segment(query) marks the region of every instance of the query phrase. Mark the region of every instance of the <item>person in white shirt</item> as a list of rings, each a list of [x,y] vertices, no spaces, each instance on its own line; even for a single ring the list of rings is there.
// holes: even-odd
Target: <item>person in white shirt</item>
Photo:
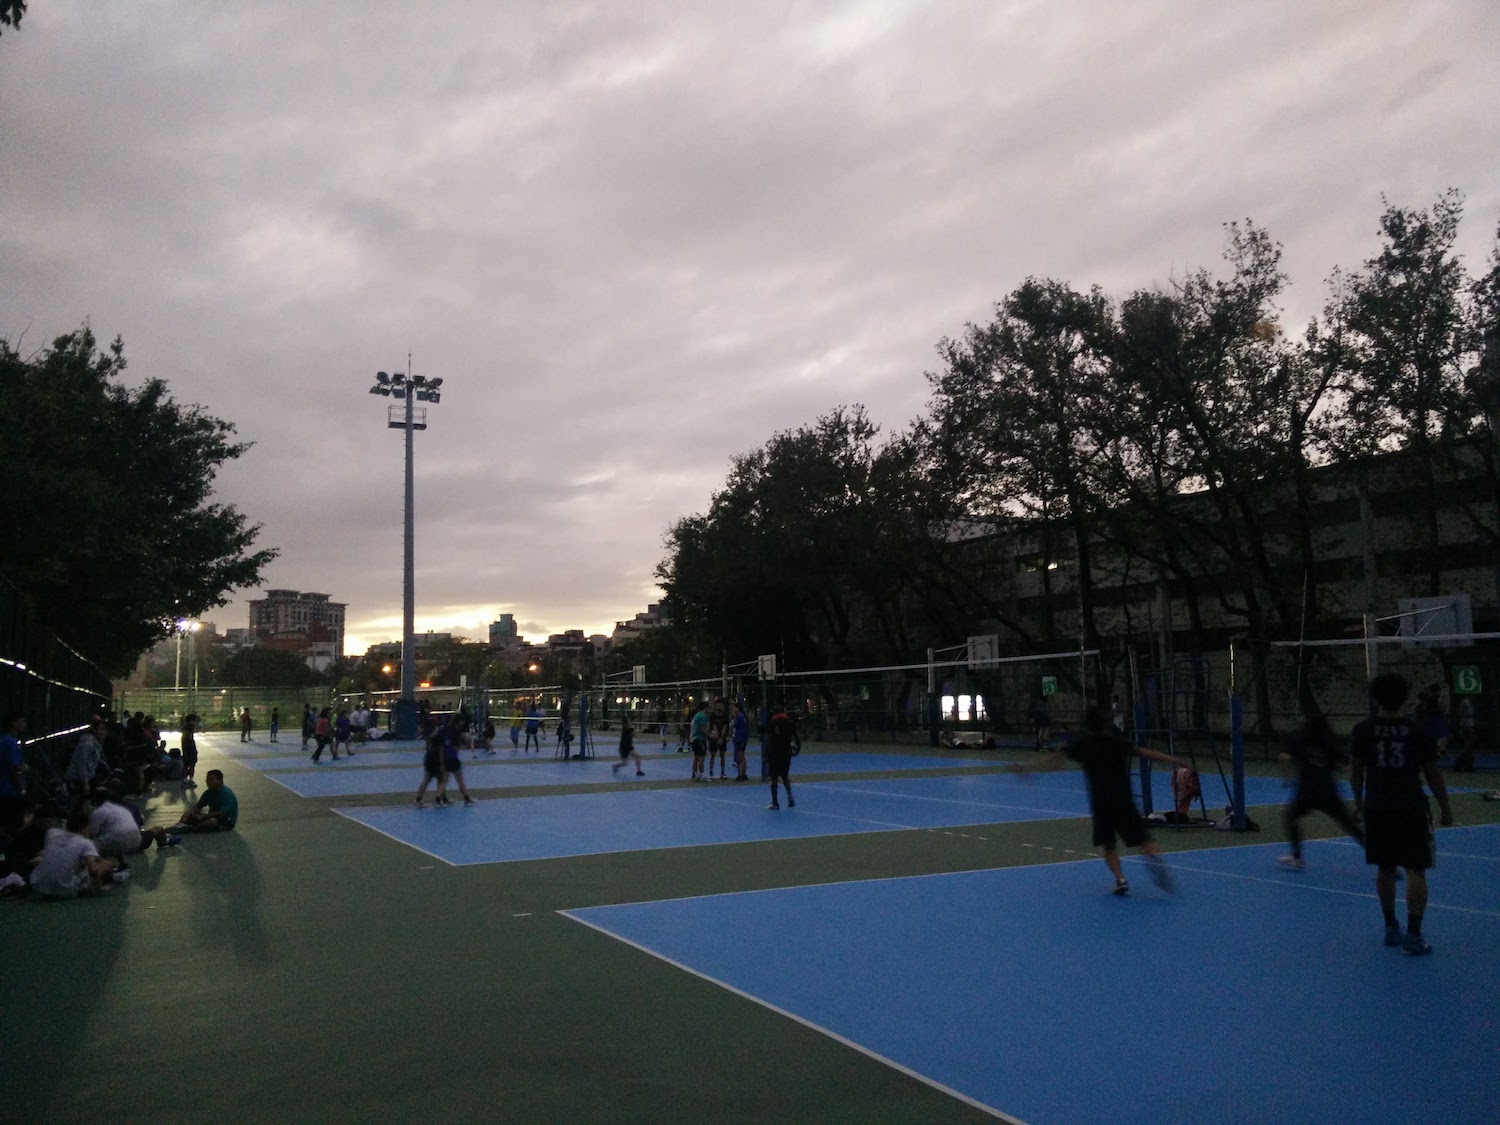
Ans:
[[[124,857],[144,851],[154,841],[160,849],[182,842],[180,837],[170,835],[161,827],[143,828],[131,808],[123,803],[119,794],[109,789],[95,790],[93,798],[93,809],[89,816],[89,831],[100,855],[120,859],[122,868]]]
[[[42,897],[71,898],[86,890],[106,890],[116,868],[113,862],[100,856],[94,842],[84,835],[88,828],[89,814],[86,808],[81,807],[70,814],[66,829],[54,828],[48,830],[42,852],[31,875],[32,893]]]

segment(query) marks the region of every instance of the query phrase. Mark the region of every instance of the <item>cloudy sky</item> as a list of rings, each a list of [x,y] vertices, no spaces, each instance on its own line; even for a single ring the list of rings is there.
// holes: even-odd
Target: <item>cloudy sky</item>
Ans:
[[[1423,207],[1450,185],[1468,195],[1464,253],[1480,267],[1500,216],[1500,7],[1491,0],[1207,3],[1196,0],[701,3],[245,2],[34,0],[21,28],[0,36],[0,335],[36,346],[88,319],[101,339],[123,335],[133,377],[162,376],[178,397],[233,421],[255,448],[220,474],[219,497],[244,509],[280,553],[266,585],[320,591],[348,603],[350,650],[400,635],[402,442],[368,387],[379,368],[444,377],[443,397],[417,441],[417,627],[478,635],[497,612],[512,612],[530,637],[571,627],[604,632],[653,600],[663,532],[680,515],[703,510],[733,456],[843,403],[862,401],[888,430],[921,413],[937,340],[978,319],[1029,274],[1125,293],[1219,261],[1223,222],[1252,216],[1286,245],[1289,325],[1320,307],[1327,273],[1373,254],[1381,199]],[[212,615],[221,628],[247,624],[244,595]]]

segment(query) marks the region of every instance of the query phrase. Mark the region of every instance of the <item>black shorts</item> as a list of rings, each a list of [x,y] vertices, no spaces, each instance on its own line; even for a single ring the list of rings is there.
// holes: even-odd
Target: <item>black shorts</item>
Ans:
[[[1365,851],[1367,863],[1382,868],[1402,867],[1417,870],[1426,870],[1435,866],[1435,848],[1429,809],[1424,808],[1408,810],[1367,810],[1365,816]]]
[[[702,757],[706,756],[707,752],[707,745],[704,739],[692,739],[692,751],[695,756]]]
[[[792,755],[788,752],[764,751],[763,756],[767,773],[771,778],[788,777]]]
[[[1151,838],[1132,799],[1127,798],[1096,799],[1093,804],[1093,846],[1114,849],[1117,835],[1126,847],[1134,848]]]
[[[441,761],[439,755],[435,753],[429,752],[424,757],[424,772],[427,778],[439,778],[442,771]]]

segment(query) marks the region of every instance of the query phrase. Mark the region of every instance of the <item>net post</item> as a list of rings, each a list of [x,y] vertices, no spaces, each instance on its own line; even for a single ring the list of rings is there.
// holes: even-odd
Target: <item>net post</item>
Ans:
[[[928,745],[932,748],[939,747],[939,702],[936,692],[935,648],[929,647],[927,651],[927,705]]]
[[[1233,807],[1232,812],[1232,824],[1235,831],[1244,831],[1246,826],[1245,799],[1245,771],[1243,717],[1243,702],[1238,693],[1231,693],[1230,700],[1232,776]]]

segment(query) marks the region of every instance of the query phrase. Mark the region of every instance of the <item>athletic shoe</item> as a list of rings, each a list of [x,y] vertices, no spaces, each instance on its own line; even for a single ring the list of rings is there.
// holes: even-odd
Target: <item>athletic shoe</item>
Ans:
[[[1301,858],[1289,855],[1278,857],[1278,863],[1282,866],[1291,870],[1301,871],[1305,869],[1305,863]]]
[[[166,834],[158,842],[158,848],[160,849],[164,847],[180,845],[183,839],[181,835]]]
[[[1129,886],[1127,881],[1123,879],[1118,879],[1112,893],[1117,896],[1123,896],[1128,894],[1129,890]]]
[[[1403,939],[1401,929],[1399,925],[1389,925],[1385,926],[1384,944],[1389,947],[1394,947],[1402,945]]]
[[[638,769],[636,772],[636,776],[644,776],[644,771]]]
[[[780,811],[780,805],[777,801],[773,801],[767,806],[768,810]]]
[[[112,875],[112,882],[118,884],[122,884],[129,881],[131,874],[129,870],[123,868],[115,871]]]
[[[416,798],[418,799],[414,799],[412,803],[414,807],[422,808],[425,807],[425,802],[420,798]]]
[[[1432,946],[1419,934],[1408,933],[1401,944],[1405,953],[1411,955],[1424,955],[1432,953]]]
[[[476,803],[474,799],[470,796],[466,795],[464,797],[464,804],[467,806],[471,806]]]
[[[795,808],[795,800],[789,794],[787,801],[789,808]]]

